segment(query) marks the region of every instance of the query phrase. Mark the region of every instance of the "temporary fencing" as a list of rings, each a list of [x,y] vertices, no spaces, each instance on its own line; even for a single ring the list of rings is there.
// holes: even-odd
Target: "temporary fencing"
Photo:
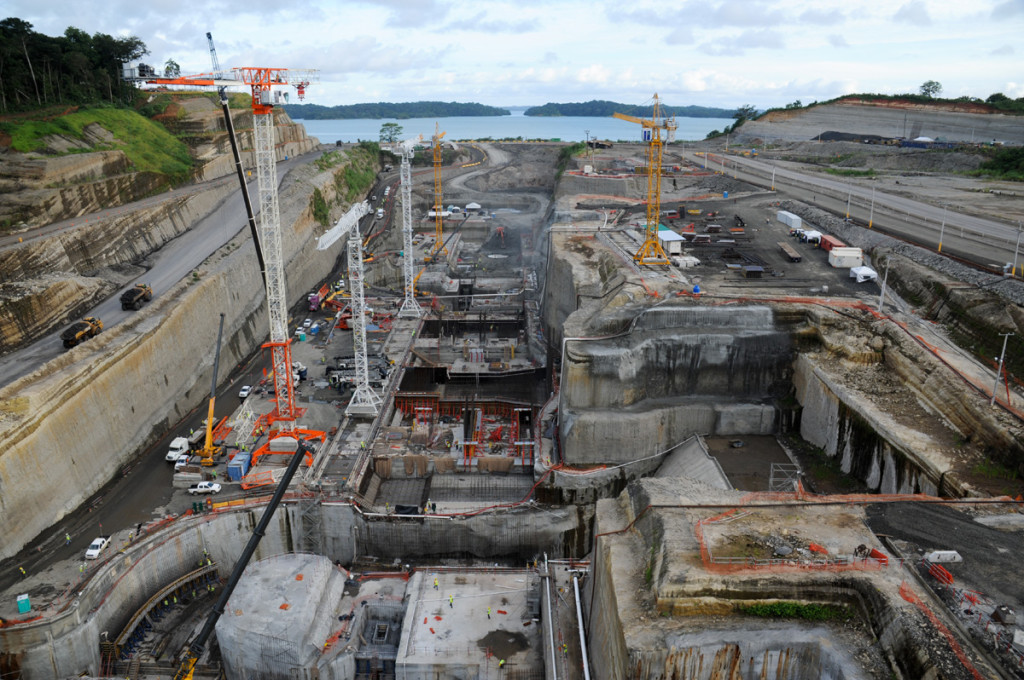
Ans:
[[[984,680],[982,676],[969,659],[960,645],[949,630],[927,606],[920,599],[910,588],[905,581],[901,585],[899,591],[900,595],[904,600],[913,604],[927,617],[932,624],[946,639],[950,647],[958,659],[976,680]]]

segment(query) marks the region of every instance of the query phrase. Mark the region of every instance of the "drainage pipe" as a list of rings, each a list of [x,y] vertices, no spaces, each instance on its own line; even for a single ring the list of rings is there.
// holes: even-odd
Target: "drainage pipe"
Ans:
[[[549,645],[551,652],[551,667],[553,676],[553,680],[558,680],[558,676],[556,654],[555,641],[553,633],[553,629],[551,607],[551,596],[550,569],[546,552],[544,555],[545,581],[545,600],[547,612],[547,622],[549,641]]]
[[[579,583],[578,574],[573,574],[573,581],[575,596],[578,627],[584,676],[584,680],[590,680],[588,654],[586,642],[581,604]]]

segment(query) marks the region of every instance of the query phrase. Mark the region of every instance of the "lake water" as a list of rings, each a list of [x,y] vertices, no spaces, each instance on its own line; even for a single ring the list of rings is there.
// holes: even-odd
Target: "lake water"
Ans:
[[[588,130],[590,139],[636,142],[642,138],[640,125],[608,117],[544,117],[524,116],[521,111],[514,111],[511,116],[485,117],[414,118],[401,120],[389,119],[295,120],[302,123],[310,136],[317,137],[322,143],[329,144],[339,141],[350,143],[362,140],[379,141],[381,125],[391,121],[401,126],[403,139],[412,138],[421,133],[427,141],[434,134],[436,122],[445,134],[445,140],[494,139],[513,138],[550,140],[555,139],[568,142],[585,141]],[[719,118],[676,118],[678,126],[676,136],[677,140],[703,140],[711,130],[720,130],[732,124],[735,120]]]

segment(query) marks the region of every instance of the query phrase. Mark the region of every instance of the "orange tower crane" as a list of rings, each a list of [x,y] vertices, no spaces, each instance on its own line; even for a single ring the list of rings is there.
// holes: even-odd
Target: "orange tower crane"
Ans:
[[[446,133],[439,131],[439,124],[435,123],[435,133],[432,138],[433,152],[434,184],[434,205],[436,238],[434,246],[431,252],[431,259],[435,261],[439,255],[447,255],[447,250],[444,246],[442,228],[443,199],[442,194],[442,155],[441,140]]]
[[[648,143],[647,154],[647,172],[648,182],[645,239],[643,243],[633,257],[635,263],[643,265],[667,265],[669,260],[658,238],[658,232],[660,220],[662,149],[662,131],[666,132],[666,141],[674,142],[676,125],[674,116],[666,118],[662,112],[658,95],[654,93],[652,115],[649,120],[619,113],[612,114],[616,118],[639,124],[643,127],[643,138]]]

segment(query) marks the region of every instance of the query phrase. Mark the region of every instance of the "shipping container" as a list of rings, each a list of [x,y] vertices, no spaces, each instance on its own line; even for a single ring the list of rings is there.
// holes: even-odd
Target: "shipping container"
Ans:
[[[251,457],[249,453],[239,452],[229,462],[227,466],[227,472],[229,480],[234,481],[240,481],[249,471]]]
[[[834,248],[829,252],[828,261],[831,266],[837,268],[846,268],[859,267],[863,265],[863,254],[861,248],[843,247]]]
[[[777,220],[787,225],[792,229],[799,228],[801,227],[802,222],[800,217],[787,211],[777,211]]]
[[[820,247],[827,251],[831,251],[833,248],[840,247],[847,247],[847,245],[837,238],[830,235],[823,235],[820,241]]]

